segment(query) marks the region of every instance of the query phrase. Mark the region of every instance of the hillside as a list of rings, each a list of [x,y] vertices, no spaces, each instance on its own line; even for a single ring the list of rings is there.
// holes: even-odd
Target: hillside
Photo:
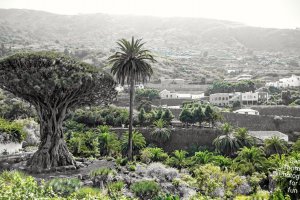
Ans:
[[[252,27],[233,22],[208,19],[184,18],[164,18],[140,16],[125,16],[98,14],[70,15],[60,15],[39,11],[11,9],[0,9],[0,42],[14,51],[25,49],[37,50],[42,49],[52,49],[71,52],[84,60],[103,67],[107,56],[113,52],[116,40],[123,38],[129,38],[133,35],[147,41],[147,47],[154,51],[160,62],[155,66],[157,79],[162,73],[166,77],[181,77],[195,82],[200,81],[201,77],[222,78],[226,75],[224,69],[238,69],[246,72],[251,69],[249,73],[256,73],[256,68],[266,68],[266,74],[270,65],[282,71],[284,65],[289,71],[291,67],[287,64],[291,61],[299,62],[300,42],[300,30],[271,29]],[[299,69],[296,64],[295,73]],[[209,56],[203,56],[204,52]]]

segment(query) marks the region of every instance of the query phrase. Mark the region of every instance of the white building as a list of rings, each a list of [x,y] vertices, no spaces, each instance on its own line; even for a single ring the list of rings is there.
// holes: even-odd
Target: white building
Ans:
[[[161,99],[177,99],[178,97],[177,93],[169,91],[169,90],[164,89],[164,90],[161,91],[160,94]]]
[[[264,140],[269,139],[274,136],[278,136],[281,139],[286,140],[284,141],[288,142],[288,135],[285,134],[278,131],[248,131],[249,135],[250,135],[254,137],[263,141],[266,141]]]
[[[210,103],[217,106],[228,106],[229,104],[229,98],[230,94],[228,93],[214,93],[216,94],[211,94],[209,98]]]
[[[258,96],[259,96],[257,92],[251,93],[253,92],[246,92],[241,94],[242,98],[241,99],[243,105],[250,105],[248,104],[254,105],[258,103]]]
[[[296,87],[300,87],[300,76],[292,75],[291,77],[287,78],[278,79],[280,80],[275,82],[270,82],[266,83],[266,86],[271,86],[279,88],[283,88]]]
[[[204,97],[204,93],[200,94],[192,94],[182,93],[172,92],[168,90],[165,89],[161,91],[160,94],[161,99],[200,99]]]
[[[249,115],[259,115],[259,112],[255,110],[251,109],[240,109],[232,112],[235,113]]]

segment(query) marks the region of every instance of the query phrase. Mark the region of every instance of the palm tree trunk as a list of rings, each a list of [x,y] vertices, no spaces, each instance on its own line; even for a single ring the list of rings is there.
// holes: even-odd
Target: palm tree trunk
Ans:
[[[132,137],[133,121],[133,112],[134,98],[134,94],[135,90],[134,85],[134,78],[132,75],[131,79],[130,88],[130,103],[129,120],[129,129],[128,146],[128,159],[131,160],[132,160],[133,155],[132,154],[133,150]]]

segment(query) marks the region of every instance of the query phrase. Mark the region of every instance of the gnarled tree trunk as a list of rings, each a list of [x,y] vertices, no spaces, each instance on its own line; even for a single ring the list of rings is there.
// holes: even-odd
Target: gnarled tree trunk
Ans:
[[[71,165],[75,165],[75,163],[71,153],[69,152],[65,141],[63,137],[63,131],[62,126],[64,118],[65,118],[66,108],[60,110],[56,108],[52,109],[42,109],[37,109],[40,122],[40,134],[41,142],[38,149],[34,154],[32,158],[29,160],[27,164],[31,171],[41,171],[44,169],[48,169],[56,167]]]

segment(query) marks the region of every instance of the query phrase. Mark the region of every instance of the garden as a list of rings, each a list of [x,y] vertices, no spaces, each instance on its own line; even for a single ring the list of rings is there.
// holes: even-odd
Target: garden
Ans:
[[[173,136],[172,128],[173,113],[167,108],[152,108],[146,101],[157,98],[157,91],[135,91],[135,82],[145,82],[153,73],[150,63],[156,62],[150,51],[143,49],[143,42],[132,38],[131,42],[123,39],[118,42],[120,50],[108,58],[111,68],[111,75],[85,63],[61,54],[53,52],[20,53],[4,59],[0,60],[0,83],[1,89],[0,102],[1,106],[0,133],[0,144],[22,143],[22,148],[15,153],[8,149],[1,152],[0,161],[0,199],[136,199],[175,200],[179,199],[208,200],[235,199],[235,200],[258,199],[286,200],[299,199],[300,139],[292,145],[278,137],[272,137],[262,141],[252,137],[245,128],[232,126],[223,122],[218,110],[209,104],[185,103],[178,119],[183,123],[182,130],[201,129],[217,130],[220,134],[207,146],[195,146],[185,149],[179,149],[169,152],[164,149]],[[117,95],[115,83],[129,84],[130,106],[126,108],[117,107],[111,104]],[[141,129],[148,127],[151,140],[147,139]],[[135,93],[137,93],[138,101],[143,103],[135,107],[134,102]],[[116,127],[121,128],[122,132],[117,132]]]

